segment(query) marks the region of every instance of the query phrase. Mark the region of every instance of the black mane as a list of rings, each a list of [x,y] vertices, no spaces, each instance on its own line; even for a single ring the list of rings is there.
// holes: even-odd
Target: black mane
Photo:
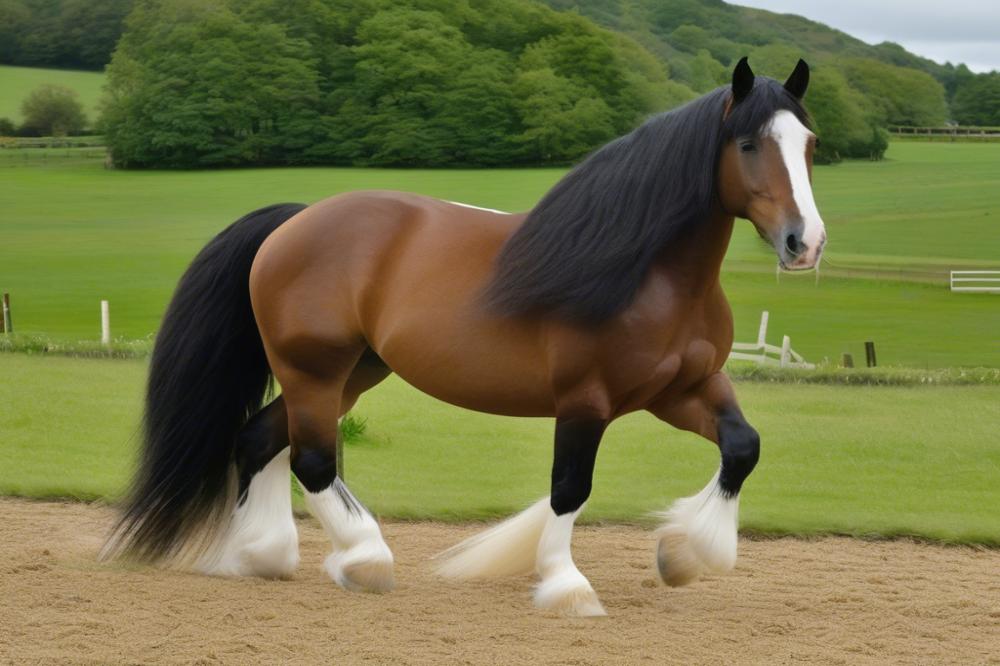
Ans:
[[[632,132],[602,147],[573,169],[544,196],[500,251],[494,276],[485,294],[488,306],[506,315],[545,314],[583,323],[598,323],[611,317],[630,304],[655,258],[670,242],[707,218],[716,194],[717,165],[723,146],[732,138],[756,135],[777,110],[790,110],[808,126],[808,116],[798,100],[775,80],[758,76],[750,94],[734,107],[723,123],[726,106],[732,96],[730,86],[721,87],[677,109],[655,116]]]

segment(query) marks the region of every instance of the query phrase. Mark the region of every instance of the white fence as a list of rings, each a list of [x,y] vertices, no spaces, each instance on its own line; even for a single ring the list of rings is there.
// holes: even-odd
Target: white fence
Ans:
[[[1000,271],[978,270],[969,271],[950,271],[950,287],[952,292],[1000,293]]]
[[[801,355],[791,349],[790,336],[784,335],[781,348],[766,343],[766,337],[769,315],[768,311],[763,311],[759,328],[758,339],[756,343],[733,343],[729,359],[750,361],[763,365],[769,365],[787,368],[814,369],[816,365],[806,362]]]

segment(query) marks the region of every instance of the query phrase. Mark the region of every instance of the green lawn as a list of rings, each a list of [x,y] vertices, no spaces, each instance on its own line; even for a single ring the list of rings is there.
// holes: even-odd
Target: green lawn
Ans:
[[[21,105],[26,96],[37,87],[46,84],[53,84],[67,87],[77,92],[91,125],[96,120],[101,89],[104,83],[104,74],[95,72],[19,67],[0,65],[0,118],[5,117],[19,124],[22,120]]]
[[[950,294],[940,281],[948,267],[1000,266],[1000,238],[995,221],[1000,211],[1000,144],[943,144],[893,143],[885,163],[855,162],[815,169],[816,194],[828,224],[830,241],[823,266],[839,270],[823,274],[817,287],[813,275],[785,275],[775,283],[773,252],[759,241],[747,222],[738,222],[724,280],[736,317],[738,340],[753,341],[761,309],[771,311],[771,342],[780,344],[781,334],[791,335],[794,348],[812,361],[837,360],[845,350],[861,356],[865,339],[877,342],[880,363],[919,367],[1000,366],[1000,296]],[[12,292],[16,330],[65,340],[97,338],[99,331],[99,300],[110,299],[113,335],[139,339],[152,334],[181,272],[200,247],[217,231],[252,208],[279,201],[311,202],[339,192],[369,188],[401,189],[506,210],[527,210],[562,174],[560,169],[486,170],[264,169],[193,172],[129,172],[106,170],[92,149],[76,149],[67,156],[27,160],[11,151],[0,151],[0,290]],[[880,270],[893,279],[846,278],[850,271]],[[931,270],[939,281],[928,283],[922,271]]]
[[[869,388],[742,383],[736,386],[747,416],[763,435],[762,459],[742,494],[743,527],[766,533],[912,534],[938,539],[1000,544],[996,508],[1000,502],[1000,450],[995,445],[1000,406],[997,387]],[[364,396],[354,412],[368,420],[368,430],[362,441],[347,446],[345,474],[354,491],[378,513],[393,517],[459,519],[503,516],[547,493],[552,421],[494,417],[444,405],[392,378]],[[120,494],[130,473],[145,370],[145,363],[1,354],[0,404],[4,405],[4,442],[0,449],[0,494],[47,497],[109,498]],[[646,414],[635,414],[612,424],[599,455],[593,497],[584,515],[590,520],[649,520],[647,514],[703,487],[719,462],[714,445],[662,424]]]

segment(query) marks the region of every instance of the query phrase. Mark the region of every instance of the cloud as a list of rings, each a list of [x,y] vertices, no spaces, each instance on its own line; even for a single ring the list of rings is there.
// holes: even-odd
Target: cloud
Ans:
[[[997,34],[997,27],[1000,23],[1000,3],[971,0],[950,0],[946,2],[922,0],[883,0],[875,4],[867,0],[838,0],[834,2],[805,2],[801,0],[741,0],[738,4],[766,9],[781,13],[793,13],[829,25],[870,43],[893,41],[913,52],[940,62],[965,63],[977,71],[1000,69],[1000,39]]]

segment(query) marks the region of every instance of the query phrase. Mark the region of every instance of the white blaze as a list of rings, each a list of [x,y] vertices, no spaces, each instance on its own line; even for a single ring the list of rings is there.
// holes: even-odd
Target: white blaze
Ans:
[[[779,147],[790,181],[794,200],[801,216],[804,225],[802,240],[808,249],[802,259],[814,260],[825,237],[825,227],[814,200],[806,162],[806,144],[812,134],[791,111],[781,110],[775,114],[768,127],[766,134],[773,138]]]

